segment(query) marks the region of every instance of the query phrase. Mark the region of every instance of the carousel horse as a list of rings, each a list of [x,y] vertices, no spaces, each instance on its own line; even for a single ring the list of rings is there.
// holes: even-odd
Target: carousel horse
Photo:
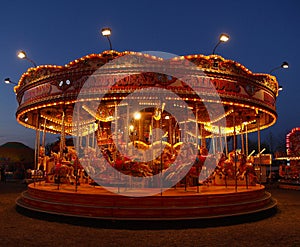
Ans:
[[[70,184],[73,178],[71,175],[72,174],[72,170],[69,166],[65,165],[60,165],[62,164],[58,163],[56,165],[51,168],[50,173],[47,174],[49,183],[50,182],[59,183],[65,183]]]
[[[237,171],[237,175],[238,179],[243,180],[244,180],[245,176],[247,176],[247,160],[246,155],[242,154],[238,156],[239,158],[239,165]]]

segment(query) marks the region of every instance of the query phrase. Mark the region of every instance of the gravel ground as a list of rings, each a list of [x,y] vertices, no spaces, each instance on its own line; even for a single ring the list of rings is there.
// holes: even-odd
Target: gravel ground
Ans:
[[[0,246],[66,246],[162,246],[256,246],[300,246],[300,191],[286,190],[279,189],[275,186],[267,188],[278,201],[278,208],[276,213],[268,217],[261,216],[257,217],[230,219],[212,222],[195,221],[177,222],[159,222],[155,223],[147,222],[125,222],[97,221],[69,218],[32,213],[15,208],[15,200],[26,187],[25,185],[17,182],[0,183]]]

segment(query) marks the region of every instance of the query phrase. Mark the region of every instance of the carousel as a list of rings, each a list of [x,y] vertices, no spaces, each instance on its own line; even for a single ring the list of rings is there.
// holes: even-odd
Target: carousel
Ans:
[[[281,162],[279,169],[279,185],[278,183],[279,188],[288,189],[300,190],[300,158],[299,154],[300,148],[300,128],[298,127],[292,129],[286,136],[286,155],[280,155],[275,159]]]
[[[160,54],[147,54],[128,51],[122,52],[112,50],[97,54],[91,54],[71,62],[64,66],[46,65],[29,68],[20,79],[18,85],[14,88],[19,106],[16,113],[16,119],[21,125],[36,130],[35,168],[31,173],[32,181],[25,192],[16,201],[17,205],[30,210],[60,215],[119,220],[156,220],[205,219],[249,214],[267,211],[277,206],[276,202],[261,183],[261,168],[260,131],[274,124],[277,118],[275,102],[278,92],[278,82],[274,76],[267,74],[255,74],[242,65],[234,61],[225,59],[218,55],[195,55],[164,57]],[[45,138],[50,134],[60,134],[59,150],[45,150]],[[258,148],[256,156],[248,147],[248,136],[249,132],[257,132]],[[66,140],[74,140],[68,146]]]

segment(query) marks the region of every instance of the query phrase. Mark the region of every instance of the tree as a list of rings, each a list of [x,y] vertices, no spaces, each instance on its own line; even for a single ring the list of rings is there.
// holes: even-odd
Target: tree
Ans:
[[[250,153],[254,150],[255,150],[255,154],[258,154],[258,141],[256,140],[251,140],[249,137],[248,141],[249,153]],[[270,147],[268,143],[267,142],[263,140],[260,144],[260,150],[261,152],[264,148],[266,150],[262,153],[271,153]]]

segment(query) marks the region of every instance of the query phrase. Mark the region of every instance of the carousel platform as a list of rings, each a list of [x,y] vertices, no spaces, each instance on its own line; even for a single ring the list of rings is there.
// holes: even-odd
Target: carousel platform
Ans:
[[[58,190],[58,185],[41,182],[34,184],[29,184],[28,189],[16,201],[17,206],[28,210],[51,214],[78,217],[112,220],[178,220],[201,219],[211,219],[251,214],[270,210],[276,207],[277,203],[265,189],[263,185],[249,186],[248,190],[245,186],[239,186],[236,193],[234,186],[211,186],[209,187],[201,186],[198,194],[195,187],[181,188],[174,188],[167,190],[161,194],[145,197],[136,197],[130,196],[131,190],[128,190],[128,196],[119,195],[108,191],[99,186],[79,185],[76,193],[74,186],[62,184]]]

